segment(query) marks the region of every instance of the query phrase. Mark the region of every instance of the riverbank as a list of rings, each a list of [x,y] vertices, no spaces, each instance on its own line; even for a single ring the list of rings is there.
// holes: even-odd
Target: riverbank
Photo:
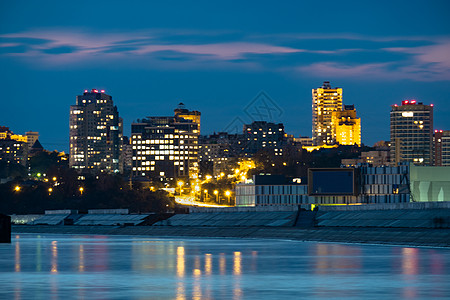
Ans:
[[[446,228],[439,229],[419,228],[392,228],[330,227],[301,228],[291,227],[193,227],[171,226],[127,226],[123,227],[113,226],[78,226],[12,225],[12,234],[29,233],[107,235],[129,235],[159,237],[212,237],[272,239],[324,242],[393,245],[424,247],[441,247],[450,248],[450,229]]]

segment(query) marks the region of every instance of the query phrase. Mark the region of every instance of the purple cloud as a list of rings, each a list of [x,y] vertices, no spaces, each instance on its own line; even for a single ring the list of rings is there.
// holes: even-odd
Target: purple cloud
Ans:
[[[26,32],[0,35],[1,56],[17,57],[40,67],[53,68],[63,66],[81,67],[87,64],[101,64],[107,67],[112,63],[141,68],[200,69],[224,69],[235,68],[252,71],[291,72],[322,77],[337,75],[344,77],[359,77],[363,76],[382,79],[406,79],[422,81],[435,80],[450,80],[450,38],[412,36],[404,37],[375,37],[350,34],[333,35],[299,34],[260,35],[230,39],[226,33],[220,33],[165,30],[152,30],[139,32],[98,34],[76,30],[35,30]],[[322,40],[339,39],[345,42],[334,43],[335,49],[317,49],[317,44],[330,45],[326,43],[301,43],[302,47],[293,46],[306,39]],[[351,53],[364,53],[364,58],[357,62]],[[14,47],[20,47],[21,52],[13,51]],[[397,53],[394,59],[389,53]],[[221,42],[211,42],[211,37],[216,40]],[[417,45],[411,47],[411,40]],[[373,42],[368,47],[367,41]],[[389,46],[394,42],[396,47]]]

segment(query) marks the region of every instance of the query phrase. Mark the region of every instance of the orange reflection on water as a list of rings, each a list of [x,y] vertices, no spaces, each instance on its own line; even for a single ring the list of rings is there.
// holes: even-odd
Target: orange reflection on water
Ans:
[[[226,260],[225,255],[224,253],[220,253],[219,263],[219,267],[220,273],[221,275],[225,275],[226,271]]]
[[[177,247],[177,276],[180,277],[184,277],[185,273],[185,259],[184,254],[185,256],[185,251],[184,247]]]
[[[185,294],[185,288],[184,283],[182,279],[184,279],[185,271],[185,251],[184,247],[180,246],[178,247],[177,248],[177,258],[176,263],[177,275],[180,279],[177,284],[176,295],[176,299],[179,300],[184,300],[186,299]]]
[[[210,254],[205,254],[205,274],[207,275],[211,275],[212,271],[212,255]]]
[[[194,280],[193,284],[192,299],[198,299],[198,300],[202,299],[201,277],[201,270],[199,269],[194,269],[193,272]]]
[[[51,273],[56,273],[58,272],[57,263],[58,252],[57,245],[57,241],[52,241],[52,246],[51,250],[52,254],[52,259],[51,263],[52,263],[51,269]]]
[[[234,252],[234,258],[233,263],[234,261],[233,268],[233,273],[236,275],[240,275],[241,273],[241,252]]]
[[[315,265],[315,271],[317,274],[340,273],[353,273],[357,272],[361,270],[361,251],[359,248],[345,245],[325,244],[320,243],[316,245],[315,254],[313,251],[312,256],[316,258]]]
[[[402,251],[402,273],[406,275],[414,275],[418,274],[418,249],[416,248],[403,248]]]
[[[235,276],[234,286],[233,291],[233,299],[241,299],[242,297],[242,290],[240,284],[241,284],[241,280],[240,276],[242,273],[242,261],[241,252],[234,252],[233,267],[233,272]]]
[[[83,272],[85,271],[84,258],[84,246],[81,244],[79,247],[79,264],[78,268],[79,272]]]
[[[15,247],[15,272],[20,272],[21,270],[20,253],[20,249],[19,236],[16,236],[17,242],[16,240]]]
[[[407,276],[412,280],[411,275],[418,275],[418,256],[419,248],[402,248],[402,274]],[[412,284],[405,284],[403,291],[403,298],[417,298],[417,292],[416,287]]]

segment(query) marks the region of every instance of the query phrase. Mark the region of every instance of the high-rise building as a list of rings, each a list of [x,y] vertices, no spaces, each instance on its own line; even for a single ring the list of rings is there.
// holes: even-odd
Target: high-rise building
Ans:
[[[243,134],[246,141],[244,152],[248,154],[254,154],[260,150],[265,149],[269,149],[274,151],[275,155],[282,155],[283,148],[286,143],[286,135],[284,129],[284,125],[281,123],[277,123],[279,124],[263,121],[255,121],[250,124],[244,125],[244,129]]]
[[[39,138],[39,133],[37,132],[30,131],[25,133],[27,140],[27,144],[29,149],[31,149],[35,143]]]
[[[91,89],[91,91],[85,90],[83,94],[76,97],[76,105],[70,106],[70,166],[79,171],[86,172],[95,173],[99,172],[114,173],[122,172],[121,153],[123,129],[122,128],[122,120],[119,116],[117,106],[114,106],[113,101],[111,96],[106,94],[104,90]]]
[[[432,165],[433,161],[433,105],[425,105],[421,102],[416,102],[416,100],[404,100],[399,107],[397,104],[391,106],[390,119],[390,129],[391,145],[390,152],[391,162],[396,165],[401,162],[410,162],[419,165]]]
[[[356,110],[354,105],[344,105],[344,110],[332,111],[332,126],[335,130],[335,135],[336,143],[343,145],[355,145],[361,146],[361,119],[356,117]]]
[[[434,141],[434,165],[437,166],[450,166],[450,130],[435,130],[433,139]]]
[[[325,81],[321,87],[316,89],[312,89],[312,133],[313,143],[315,146],[328,145],[334,145],[336,142],[336,133],[335,128],[332,123],[332,112],[342,111],[342,102],[343,92],[342,88],[332,88],[329,81]]]
[[[178,107],[175,111],[175,117],[148,117],[137,122],[131,125],[131,142],[133,154],[132,159],[132,173],[133,177],[149,177],[158,178],[162,180],[173,180],[179,178],[197,178],[199,169],[198,154],[198,142],[200,123],[200,112],[191,112],[183,108]],[[195,116],[195,120],[189,118],[185,119],[184,116]],[[184,109],[181,115],[179,112],[180,109]]]

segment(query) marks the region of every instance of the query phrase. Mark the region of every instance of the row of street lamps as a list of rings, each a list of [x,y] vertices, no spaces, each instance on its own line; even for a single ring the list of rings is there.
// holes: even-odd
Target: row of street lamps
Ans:
[[[177,184],[179,187],[179,194],[181,197],[183,189],[182,188],[184,184],[184,182],[182,181],[178,181]],[[228,199],[229,204],[230,203],[231,191],[227,190],[224,194]],[[216,200],[218,203],[219,199],[219,192],[218,190],[214,190],[213,193],[216,197]],[[204,192],[206,196],[207,199],[208,197],[208,190],[206,189],[205,188]],[[199,187],[197,190],[200,191]]]

